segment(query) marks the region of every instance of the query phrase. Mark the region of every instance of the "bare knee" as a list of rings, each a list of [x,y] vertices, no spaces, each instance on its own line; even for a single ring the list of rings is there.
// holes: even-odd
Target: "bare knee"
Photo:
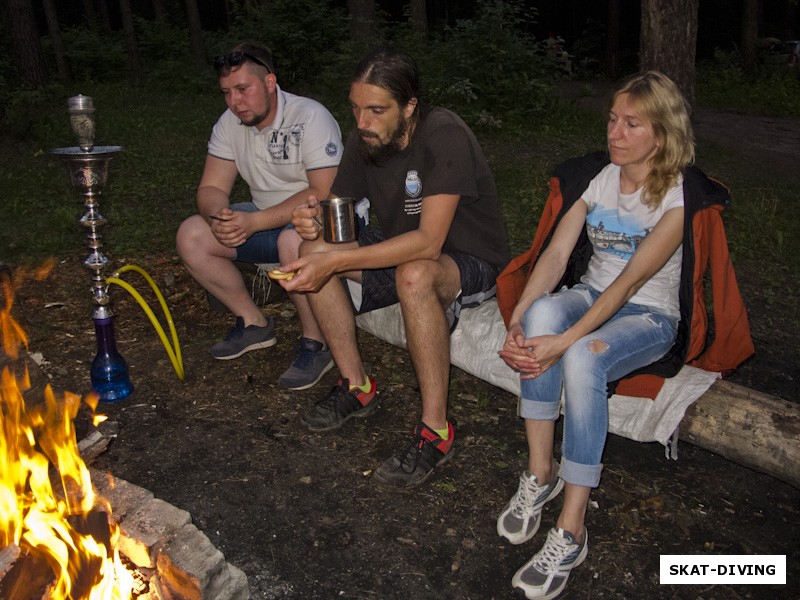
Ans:
[[[198,247],[201,244],[204,237],[211,233],[210,228],[203,218],[198,215],[193,215],[182,222],[177,231],[176,236],[176,248],[179,255],[184,262],[196,255]]]
[[[277,244],[280,264],[284,264],[293,261],[300,255],[300,246],[304,241],[294,228],[286,228],[281,231],[278,238]]]
[[[411,262],[400,264],[396,270],[395,281],[398,297],[401,301],[426,293],[430,293],[434,292],[434,269],[437,267],[435,261],[425,260],[417,260]]]
[[[606,351],[609,347],[607,343],[600,339],[594,338],[588,342],[588,347],[589,351],[593,354],[601,354]]]
[[[315,240],[304,240],[298,235],[300,241],[298,250],[296,251],[298,256],[306,256],[313,253],[324,252],[330,248],[320,237]],[[283,255],[281,255],[281,259],[283,262]]]

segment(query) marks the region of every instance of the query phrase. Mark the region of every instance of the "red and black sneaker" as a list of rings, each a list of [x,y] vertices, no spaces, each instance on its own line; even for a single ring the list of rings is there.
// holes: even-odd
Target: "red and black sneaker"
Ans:
[[[448,418],[448,439],[444,440],[437,433],[422,422],[417,423],[413,431],[411,440],[400,454],[387,460],[376,470],[374,475],[375,479],[381,483],[398,487],[411,487],[421,484],[433,473],[435,469],[449,460],[453,454],[454,431],[455,421]]]
[[[318,432],[339,429],[348,419],[366,417],[374,411],[377,403],[375,399],[376,391],[376,385],[373,379],[369,377],[370,387],[370,392],[364,392],[358,389],[350,391],[348,379],[342,379],[322,398],[315,402],[314,406],[301,416],[301,421],[312,431]]]

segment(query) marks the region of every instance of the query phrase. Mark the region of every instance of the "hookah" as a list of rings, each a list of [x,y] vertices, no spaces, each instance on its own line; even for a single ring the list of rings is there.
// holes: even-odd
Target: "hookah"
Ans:
[[[90,373],[92,387],[102,402],[116,402],[126,398],[134,391],[129,376],[127,363],[117,349],[114,330],[114,314],[108,289],[110,284],[118,285],[130,293],[143,309],[159,335],[180,380],[184,379],[184,368],[174,323],[162,294],[153,280],[143,269],[135,265],[126,265],[107,278],[102,274],[109,260],[102,251],[102,237],[98,231],[108,222],[99,212],[99,196],[108,182],[109,162],[124,149],[120,146],[94,146],[95,124],[93,99],[80,94],[68,99],[68,112],[71,127],[78,141],[79,146],[51,149],[50,153],[60,158],[67,167],[71,184],[82,197],[86,211],[79,221],[87,230],[89,253],[83,264],[92,272],[91,294],[95,306],[92,313],[97,341],[97,353],[92,362]],[[162,326],[140,294],[128,283],[119,278],[126,271],[135,271],[144,277],[156,295],[169,326],[172,338],[172,347],[167,339]]]

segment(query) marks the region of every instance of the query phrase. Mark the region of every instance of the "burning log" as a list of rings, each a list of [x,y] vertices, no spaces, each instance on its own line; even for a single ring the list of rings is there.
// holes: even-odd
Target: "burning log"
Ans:
[[[20,550],[18,546],[12,544],[5,548],[0,555],[0,597],[4,600],[43,600],[47,597],[46,593],[53,580],[53,574],[49,564],[44,557]]]

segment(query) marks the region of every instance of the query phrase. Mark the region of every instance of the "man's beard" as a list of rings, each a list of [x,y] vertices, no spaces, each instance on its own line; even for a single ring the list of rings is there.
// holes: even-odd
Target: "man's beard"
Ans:
[[[391,133],[390,138],[387,143],[381,144],[373,145],[365,141],[361,136],[365,136],[373,139],[378,139],[375,134],[367,130],[359,130],[359,148],[363,158],[370,164],[377,166],[381,166],[397,154],[403,149],[402,145],[408,130],[408,121],[402,114],[399,118],[397,128]]]
[[[263,113],[256,114],[251,118],[246,121],[240,118],[240,121],[242,125],[250,127],[254,127],[261,123],[262,121],[266,119],[271,109],[271,104],[269,96],[267,95],[265,90],[265,108]]]
[[[260,123],[266,118],[268,113],[264,112],[266,113],[256,115],[250,119],[246,120],[240,119],[242,125],[250,127],[255,127]]]

